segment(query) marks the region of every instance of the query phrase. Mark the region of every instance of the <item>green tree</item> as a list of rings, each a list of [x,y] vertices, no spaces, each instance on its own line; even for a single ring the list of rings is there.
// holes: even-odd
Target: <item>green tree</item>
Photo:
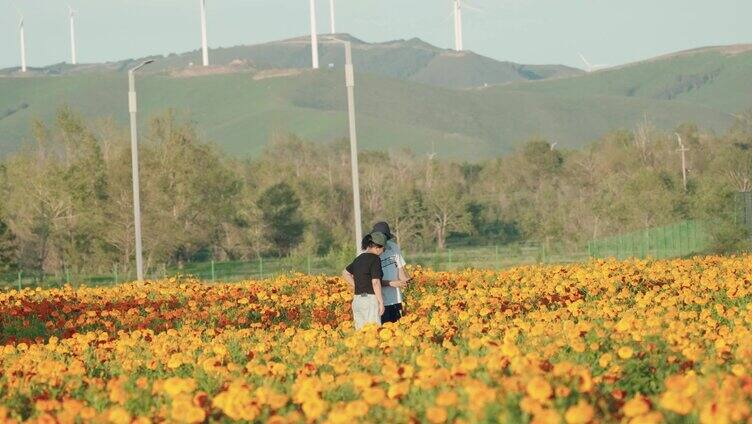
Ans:
[[[268,188],[261,194],[257,203],[262,215],[266,230],[265,234],[268,240],[272,245],[276,253],[282,255],[289,254],[302,240],[306,224],[299,211],[300,201],[294,190],[284,181]]]

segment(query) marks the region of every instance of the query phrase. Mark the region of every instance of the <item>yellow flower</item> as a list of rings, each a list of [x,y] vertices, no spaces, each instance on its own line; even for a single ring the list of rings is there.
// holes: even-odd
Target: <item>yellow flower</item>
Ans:
[[[700,413],[700,424],[727,424],[731,423],[728,413],[728,409],[721,404],[714,402],[708,402],[702,409]]]
[[[544,409],[537,412],[533,418],[530,424],[561,424],[561,418],[560,414],[556,410],[550,409]]]
[[[130,424],[131,420],[131,416],[125,408],[118,406],[111,409],[107,415],[109,421],[114,424]]]
[[[736,364],[731,367],[732,372],[735,376],[740,377],[746,375],[746,371],[745,367],[741,364]]]
[[[390,329],[386,328],[382,328],[379,332],[379,338],[384,341],[386,341],[390,340],[393,336],[392,332]]]
[[[662,408],[681,415],[687,415],[691,411],[693,406],[691,401],[687,398],[676,392],[672,391],[667,391],[660,397],[660,404]]]
[[[426,411],[426,418],[430,423],[435,424],[445,423],[448,417],[447,413],[445,409],[441,407],[429,407]]]
[[[626,417],[636,417],[645,414],[650,411],[650,407],[647,400],[641,396],[637,396],[626,402],[623,408],[623,412]]]
[[[565,415],[565,419],[568,424],[584,424],[589,422],[593,419],[594,415],[594,409],[586,401],[580,400],[577,405],[572,406],[566,411]]]
[[[178,353],[173,353],[169,358],[167,363],[167,367],[171,369],[175,369],[180,367],[184,363],[183,360],[182,355]]]
[[[458,396],[456,392],[450,391],[452,392],[444,392],[438,395],[436,399],[436,405],[438,406],[447,407],[456,405],[458,401]]]
[[[353,421],[352,417],[348,414],[346,410],[340,409],[333,409],[329,414],[326,419],[326,423],[333,424],[348,424]]]
[[[257,417],[260,412],[258,405],[254,402],[249,389],[242,381],[232,382],[226,391],[222,392],[214,397],[212,404],[226,415],[235,420],[245,420],[252,421]]]
[[[609,353],[605,353],[599,357],[599,366],[602,368],[606,368],[612,360],[613,356]]]
[[[191,393],[196,387],[196,382],[191,378],[185,378],[171,377],[164,381],[163,385],[163,389],[169,396],[173,397],[179,394],[184,393]]]
[[[350,380],[356,388],[363,390],[364,389],[371,387],[373,382],[373,378],[368,374],[361,372],[355,372],[357,373],[352,373],[349,377]]]
[[[366,416],[369,410],[369,406],[367,402],[360,400],[356,400],[347,404],[346,409],[349,414],[354,417],[358,418]]]
[[[326,402],[321,399],[316,397],[306,400],[302,405],[302,409],[307,418],[311,420],[315,420],[322,416],[322,415],[326,410],[327,406]]]
[[[408,393],[410,386],[409,380],[403,382],[395,383],[390,386],[387,393],[388,398],[393,399],[403,396]]]
[[[618,355],[621,359],[629,359],[633,356],[633,352],[634,353],[632,348],[628,346],[624,346],[620,348],[619,349],[617,353]]]
[[[363,399],[367,404],[372,405],[378,405],[382,403],[386,397],[386,392],[382,388],[378,387],[374,387],[372,388],[368,388],[363,391],[362,395]]]
[[[182,423],[199,423],[205,421],[205,411],[201,408],[193,404],[192,399],[189,395],[181,394],[173,399],[171,409],[171,417],[176,421]]]
[[[549,399],[553,393],[552,388],[548,381],[541,377],[534,377],[526,386],[527,393],[534,399],[539,401],[543,401]]]
[[[123,377],[111,380],[106,384],[109,389],[109,399],[113,402],[123,405],[129,399],[129,395],[128,391],[124,388],[125,380]]]

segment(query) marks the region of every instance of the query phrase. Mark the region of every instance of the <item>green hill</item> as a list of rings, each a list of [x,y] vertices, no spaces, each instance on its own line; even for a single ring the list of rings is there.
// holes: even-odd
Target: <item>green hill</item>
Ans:
[[[579,147],[614,129],[632,128],[646,116],[659,128],[670,129],[688,120],[708,129],[723,131],[734,121],[731,114],[752,107],[752,51],[744,46],[701,49],[580,76],[531,82],[517,82],[471,89],[451,89],[453,76],[472,68],[473,84],[494,77],[504,80],[515,79],[515,73],[546,71],[514,64],[514,72],[502,63],[469,53],[457,54],[440,50],[415,39],[391,46],[359,44],[355,52],[357,79],[356,95],[359,141],[366,149],[410,148],[419,153],[431,152],[470,160],[505,153],[530,137],[542,136],[564,147]],[[291,132],[317,142],[348,136],[343,70],[336,66],[314,71],[294,68],[307,66],[305,54],[290,55],[291,48],[306,49],[298,39],[254,47],[255,65],[240,61],[213,67],[179,67],[191,54],[170,56],[149,72],[139,75],[139,100],[142,119],[171,107],[196,122],[200,132],[233,155],[248,156],[259,152],[275,132]],[[127,82],[123,70],[129,62],[62,69],[55,76],[51,68],[24,76],[0,76],[0,155],[12,152],[29,139],[32,119],[50,120],[61,105],[68,104],[91,118],[110,117],[123,124],[127,123]],[[342,48],[325,47],[322,63],[341,63]],[[285,58],[302,63],[285,63],[287,70],[273,67]],[[237,52],[222,56],[218,50],[214,55],[216,61],[237,56]],[[294,46],[280,50],[279,43]]]
[[[732,46],[703,48],[682,52],[563,80],[539,81],[534,84],[514,83],[505,86],[502,90],[532,92],[570,96],[604,95],[621,97],[676,101],[698,104],[729,113],[736,113],[752,106],[752,45],[736,45]]]
[[[436,151],[441,154],[472,159],[505,152],[531,136],[538,135],[550,138],[565,146],[579,146],[614,128],[632,127],[647,111],[658,126],[670,128],[683,121],[693,121],[710,128],[726,126],[729,120],[723,113],[701,106],[665,100],[596,96],[578,98],[534,92],[482,90],[460,91],[367,75],[359,75],[356,96],[360,142],[364,148],[379,149],[409,147],[418,152]],[[328,70],[281,77],[254,79],[254,74],[242,73],[181,78],[160,74],[142,76],[139,81],[141,117],[145,117],[168,108],[175,108],[194,120],[201,131],[231,154],[246,156],[258,152],[275,131],[293,132],[303,137],[321,141],[347,136],[346,106],[343,76],[340,71]],[[0,78],[0,111],[17,109],[0,120],[0,151],[5,153],[15,150],[22,139],[28,139],[32,118],[50,120],[59,106],[67,103],[91,118],[112,116],[124,125],[127,121],[126,81],[119,72],[46,78]]]

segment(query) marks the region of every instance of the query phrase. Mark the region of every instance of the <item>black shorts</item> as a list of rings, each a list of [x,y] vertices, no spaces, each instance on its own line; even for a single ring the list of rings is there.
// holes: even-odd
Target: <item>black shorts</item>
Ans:
[[[397,322],[402,316],[402,303],[397,303],[399,304],[387,305],[386,304],[384,313],[381,317],[382,324],[389,322]]]

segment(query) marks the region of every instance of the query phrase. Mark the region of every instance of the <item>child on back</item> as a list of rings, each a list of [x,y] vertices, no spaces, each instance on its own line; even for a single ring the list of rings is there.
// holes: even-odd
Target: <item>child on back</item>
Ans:
[[[355,327],[357,331],[368,324],[381,324],[381,316],[384,312],[384,303],[381,288],[383,275],[380,257],[387,243],[387,238],[382,232],[373,232],[365,237],[362,243],[363,252],[343,271],[342,275],[354,291],[354,298],[352,302],[352,307]]]

